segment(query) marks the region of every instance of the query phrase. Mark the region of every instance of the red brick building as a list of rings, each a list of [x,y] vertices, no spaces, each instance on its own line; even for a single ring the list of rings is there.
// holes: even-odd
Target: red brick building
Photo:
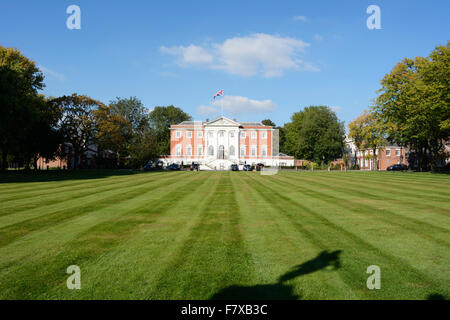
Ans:
[[[383,148],[376,149],[376,160],[374,159],[373,150],[358,151],[356,152],[357,156],[356,162],[359,166],[361,170],[386,170],[390,166],[396,164],[402,164],[409,165],[407,160],[408,150],[404,148],[394,145],[390,145]]]

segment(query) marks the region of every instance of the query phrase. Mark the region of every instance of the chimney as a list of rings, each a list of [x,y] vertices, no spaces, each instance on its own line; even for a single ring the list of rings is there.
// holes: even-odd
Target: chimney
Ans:
[[[209,118],[206,118],[206,122],[209,122]]]
[[[233,118],[233,121],[236,122],[237,122],[236,118]]]

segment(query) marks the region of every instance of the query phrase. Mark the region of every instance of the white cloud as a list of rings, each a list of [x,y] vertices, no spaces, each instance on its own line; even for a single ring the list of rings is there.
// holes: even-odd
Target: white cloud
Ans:
[[[187,47],[180,46],[170,47],[161,46],[160,50],[162,53],[177,56],[179,64],[185,66],[192,65],[203,66],[215,70],[223,70],[229,73],[246,77],[262,74],[267,78],[282,76],[285,70],[294,70],[319,71],[313,68],[311,63],[304,62],[298,58],[310,44],[294,38],[258,33],[243,37],[236,37],[225,40],[224,43],[214,44],[206,48],[191,44]]]
[[[180,64],[199,64],[199,65],[212,63],[213,59],[213,56],[207,52],[204,48],[194,45],[190,45],[187,47],[180,46],[176,47],[170,47],[170,48],[163,46],[159,49],[163,53],[179,56],[180,58]]]
[[[296,60],[297,65],[300,70],[312,72],[319,72],[321,71],[320,68],[319,68],[308,62],[306,62],[302,60]]]
[[[64,81],[66,79],[64,75],[56,72],[41,65],[39,65],[38,68],[46,75],[48,75],[55,78],[60,81]]]
[[[330,106],[330,109],[335,112],[338,113],[342,111],[344,109],[340,106]]]
[[[224,112],[227,112],[232,114],[251,113],[265,113],[274,111],[276,109],[276,105],[270,100],[255,100],[240,96],[225,96],[217,100],[212,103],[212,107],[216,107],[219,109],[223,108]]]
[[[202,105],[198,107],[197,108],[197,113],[201,115],[210,115],[217,114],[218,112],[218,111],[215,107]]]
[[[314,37],[314,39],[318,41],[321,41],[325,38],[319,34],[315,34]]]
[[[294,16],[294,20],[305,22],[309,20],[304,16],[300,15],[296,16]]]

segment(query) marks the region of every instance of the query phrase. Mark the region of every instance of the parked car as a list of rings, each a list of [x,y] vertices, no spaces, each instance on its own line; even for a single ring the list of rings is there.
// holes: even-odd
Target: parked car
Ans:
[[[155,171],[162,170],[163,168],[163,162],[161,161],[150,161],[143,167],[145,171]]]
[[[239,166],[236,164],[232,164],[231,166],[231,170],[234,171],[239,171]]]
[[[393,165],[392,165],[388,167],[387,166],[387,171],[401,171],[408,170],[408,167],[404,164],[395,164]]]
[[[175,163],[172,164],[168,166],[167,165],[167,170],[178,171],[180,170],[180,165],[179,165]]]
[[[254,167],[248,164],[245,164],[243,167],[243,171],[253,171]]]
[[[193,162],[190,167],[191,172],[192,171],[197,170],[195,171],[199,171],[199,165],[200,164],[196,163]]]
[[[257,164],[256,165],[256,171],[261,171],[262,169],[262,167],[263,169],[265,165],[263,163],[259,163]]]

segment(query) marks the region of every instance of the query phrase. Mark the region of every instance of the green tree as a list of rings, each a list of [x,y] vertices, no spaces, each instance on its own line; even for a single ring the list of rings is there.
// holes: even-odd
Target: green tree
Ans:
[[[19,138],[21,139],[19,146],[16,150],[16,154],[24,156],[25,168],[29,169],[30,163],[33,162],[34,169],[37,170],[37,162],[39,157],[50,159],[54,159],[62,142],[62,137],[60,132],[57,128],[58,123],[61,118],[61,110],[56,106],[50,103],[48,99],[42,95],[30,96],[27,100],[27,106],[29,107],[28,118],[25,126],[21,128],[22,132]]]
[[[148,111],[144,106],[142,102],[137,97],[123,98],[117,97],[116,100],[111,101],[109,105],[111,115],[118,115],[124,118],[129,124],[129,136],[133,136],[133,135],[147,130],[149,126],[149,115]]]
[[[59,124],[64,143],[68,143],[72,146],[75,161],[74,164],[74,169],[77,169],[80,161],[80,157],[88,150],[96,152],[92,147],[95,141],[94,139],[96,135],[96,126],[94,114],[93,112],[104,104],[89,97],[82,95],[73,94],[70,96],[64,96],[52,100],[51,103],[58,107],[62,110],[62,117]]]
[[[362,152],[364,144],[364,131],[365,119],[364,115],[361,115],[348,124],[349,132],[349,137],[353,140],[353,144],[354,144],[356,148],[354,157],[355,161],[354,165],[358,164],[357,163],[357,150]]]
[[[316,162],[329,162],[341,156],[344,144],[344,130],[343,123],[339,121],[335,113],[328,106],[310,106],[299,112],[294,113],[291,118],[291,122],[285,125],[286,135],[286,140],[284,148],[287,152],[299,159],[304,159]]]
[[[444,147],[444,140],[449,138],[450,124],[450,42],[445,46],[438,46],[427,58],[419,57],[412,59],[405,59],[396,65],[389,74],[385,75],[381,82],[381,88],[373,109],[387,131],[389,140],[397,143],[402,146],[407,146],[416,153],[420,169],[424,170],[430,165],[433,171],[437,169],[437,165]]]
[[[95,140],[98,148],[99,158],[100,158],[105,150],[109,150],[115,153],[117,162],[116,165],[120,165],[121,156],[127,156],[129,153],[129,145],[131,145],[133,136],[133,131],[131,127],[131,123],[121,114],[115,113],[111,107],[112,106],[99,105],[97,110],[92,111],[95,118],[96,126],[96,131]]]
[[[153,109],[149,116],[150,120],[150,125],[156,135],[157,141],[157,155],[165,155],[170,154],[170,125],[177,124],[183,121],[190,121],[192,117],[179,108],[171,105],[166,107],[164,106],[158,106]]]
[[[136,138],[135,143],[131,146],[130,151],[130,158],[128,164],[128,166],[135,168],[139,168],[144,166],[146,164],[151,160],[155,160],[159,155],[157,152],[158,148],[157,137],[154,131],[150,128],[145,131],[140,133]]]
[[[37,96],[37,91],[44,88],[44,77],[33,61],[21,54],[20,51],[14,48],[6,48],[0,45],[0,146],[2,157],[2,170],[6,170],[8,153],[19,145],[19,141],[24,141],[24,130],[21,129],[29,125],[27,121],[32,118],[32,106],[28,103],[32,96]]]
[[[377,170],[377,149],[378,149],[386,145],[385,130],[382,124],[373,112],[365,110],[362,115],[354,120],[348,125],[349,129],[349,135],[353,140],[355,145],[359,151],[371,150],[373,155],[364,157],[368,159],[370,158],[373,162],[373,170]],[[355,155],[355,162],[356,160],[356,153]]]
[[[266,119],[261,122],[261,123],[266,126],[271,126],[275,128],[276,127],[275,123],[271,120],[270,119]]]

